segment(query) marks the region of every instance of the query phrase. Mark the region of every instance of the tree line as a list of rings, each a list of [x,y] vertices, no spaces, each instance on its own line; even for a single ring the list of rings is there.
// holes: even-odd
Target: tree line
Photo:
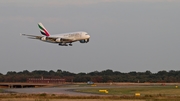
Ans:
[[[5,74],[4,75],[0,73],[0,82],[27,82],[27,79],[30,78],[42,78],[40,77],[49,78],[58,78],[65,79],[67,83],[68,82],[85,82],[90,81],[102,83],[111,82],[132,82],[136,83],[137,82],[142,83],[146,82],[159,83],[167,83],[180,82],[180,71],[171,70],[169,71],[165,71],[165,70],[157,72],[158,73],[153,73],[147,70],[148,71],[142,72],[138,72],[134,71],[127,73],[123,73],[118,71],[114,71],[109,69],[101,71],[102,72],[96,71],[95,71],[87,73],[80,72],[82,73],[72,73],[68,71],[63,71],[59,69],[56,71],[51,70],[49,71],[41,70],[37,70],[30,72],[28,70],[20,71],[21,72],[10,71]]]

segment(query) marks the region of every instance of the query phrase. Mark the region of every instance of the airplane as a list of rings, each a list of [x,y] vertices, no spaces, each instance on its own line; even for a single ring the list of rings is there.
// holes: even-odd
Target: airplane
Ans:
[[[66,33],[61,34],[51,35],[50,34],[43,25],[42,23],[38,23],[38,27],[40,28],[40,33],[41,31],[42,36],[33,35],[23,34],[20,35],[27,36],[32,39],[38,39],[45,42],[56,43],[57,43],[61,46],[72,46],[72,43],[78,41],[81,43],[88,43],[90,38],[90,34],[89,36],[88,33],[83,31],[76,32]]]

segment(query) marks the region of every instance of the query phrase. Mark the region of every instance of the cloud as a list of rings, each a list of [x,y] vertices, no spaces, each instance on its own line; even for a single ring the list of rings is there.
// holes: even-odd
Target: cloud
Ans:
[[[89,1],[85,0],[63,0],[65,1],[61,0],[63,1],[59,0],[53,0],[46,2],[47,5],[56,6],[81,6],[92,5],[102,3],[107,3],[122,2],[180,2],[180,0],[87,0]]]
[[[132,3],[137,2],[180,2],[180,0],[41,0],[35,1],[31,0],[27,1],[21,0],[4,0],[0,1],[1,6],[3,3],[3,5],[10,4],[21,6],[37,7],[56,6],[60,7],[69,6],[81,6],[92,5],[102,3],[107,3],[122,2],[134,2]]]
[[[179,0],[117,0],[115,1],[124,2],[179,2]],[[111,0],[109,0],[109,1],[110,1]]]
[[[34,22],[35,20],[35,18],[34,17],[30,17],[26,16],[27,17],[21,16],[7,16],[5,17],[0,17],[0,22],[2,23],[6,23],[7,21],[16,22]]]

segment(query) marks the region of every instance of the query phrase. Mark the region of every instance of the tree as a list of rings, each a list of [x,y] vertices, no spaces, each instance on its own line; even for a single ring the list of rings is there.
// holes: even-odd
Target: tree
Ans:
[[[113,72],[113,71],[109,69],[101,71],[101,72],[96,71],[88,73],[85,73],[81,72],[76,74],[68,71],[63,71],[59,69],[55,72],[52,70],[48,71],[50,72],[43,70],[37,70],[30,72],[27,70],[22,71],[18,72],[12,71],[7,72],[6,75],[4,75],[0,73],[0,82],[27,82],[25,81],[29,78],[41,78],[42,76],[45,78],[63,78],[68,82],[85,82],[89,81],[98,82],[139,82],[137,81],[142,82],[180,82],[180,71],[177,71],[171,70],[168,72],[164,70],[156,73],[152,73],[148,70],[144,72],[138,72],[134,71],[127,73],[122,73],[118,71]]]
[[[9,73],[8,71],[6,75],[15,75],[17,73],[14,71],[9,71]]]
[[[103,75],[114,75],[112,70],[108,69],[103,71],[100,73]]]
[[[148,69],[145,73],[145,75],[151,75],[152,74]]]

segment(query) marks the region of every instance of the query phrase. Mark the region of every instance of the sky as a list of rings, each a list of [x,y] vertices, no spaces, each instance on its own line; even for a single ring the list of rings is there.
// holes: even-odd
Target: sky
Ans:
[[[171,70],[179,70],[180,66],[180,1],[178,0],[25,0],[0,0],[0,55],[0,73],[6,74],[9,71],[14,71],[19,72],[25,70],[32,71],[36,70],[57,71],[58,69],[75,73],[83,72],[87,73],[95,71],[101,71],[109,69],[114,71],[127,72],[135,71],[138,72],[144,72],[148,70],[154,73],[164,70],[168,71]],[[56,44],[48,43],[37,40],[29,39],[19,34],[23,33],[35,35],[41,35],[37,23],[41,21],[51,35],[79,31],[86,31],[91,37],[90,42],[86,44],[82,44],[78,42],[73,43],[72,47],[63,47]]]

